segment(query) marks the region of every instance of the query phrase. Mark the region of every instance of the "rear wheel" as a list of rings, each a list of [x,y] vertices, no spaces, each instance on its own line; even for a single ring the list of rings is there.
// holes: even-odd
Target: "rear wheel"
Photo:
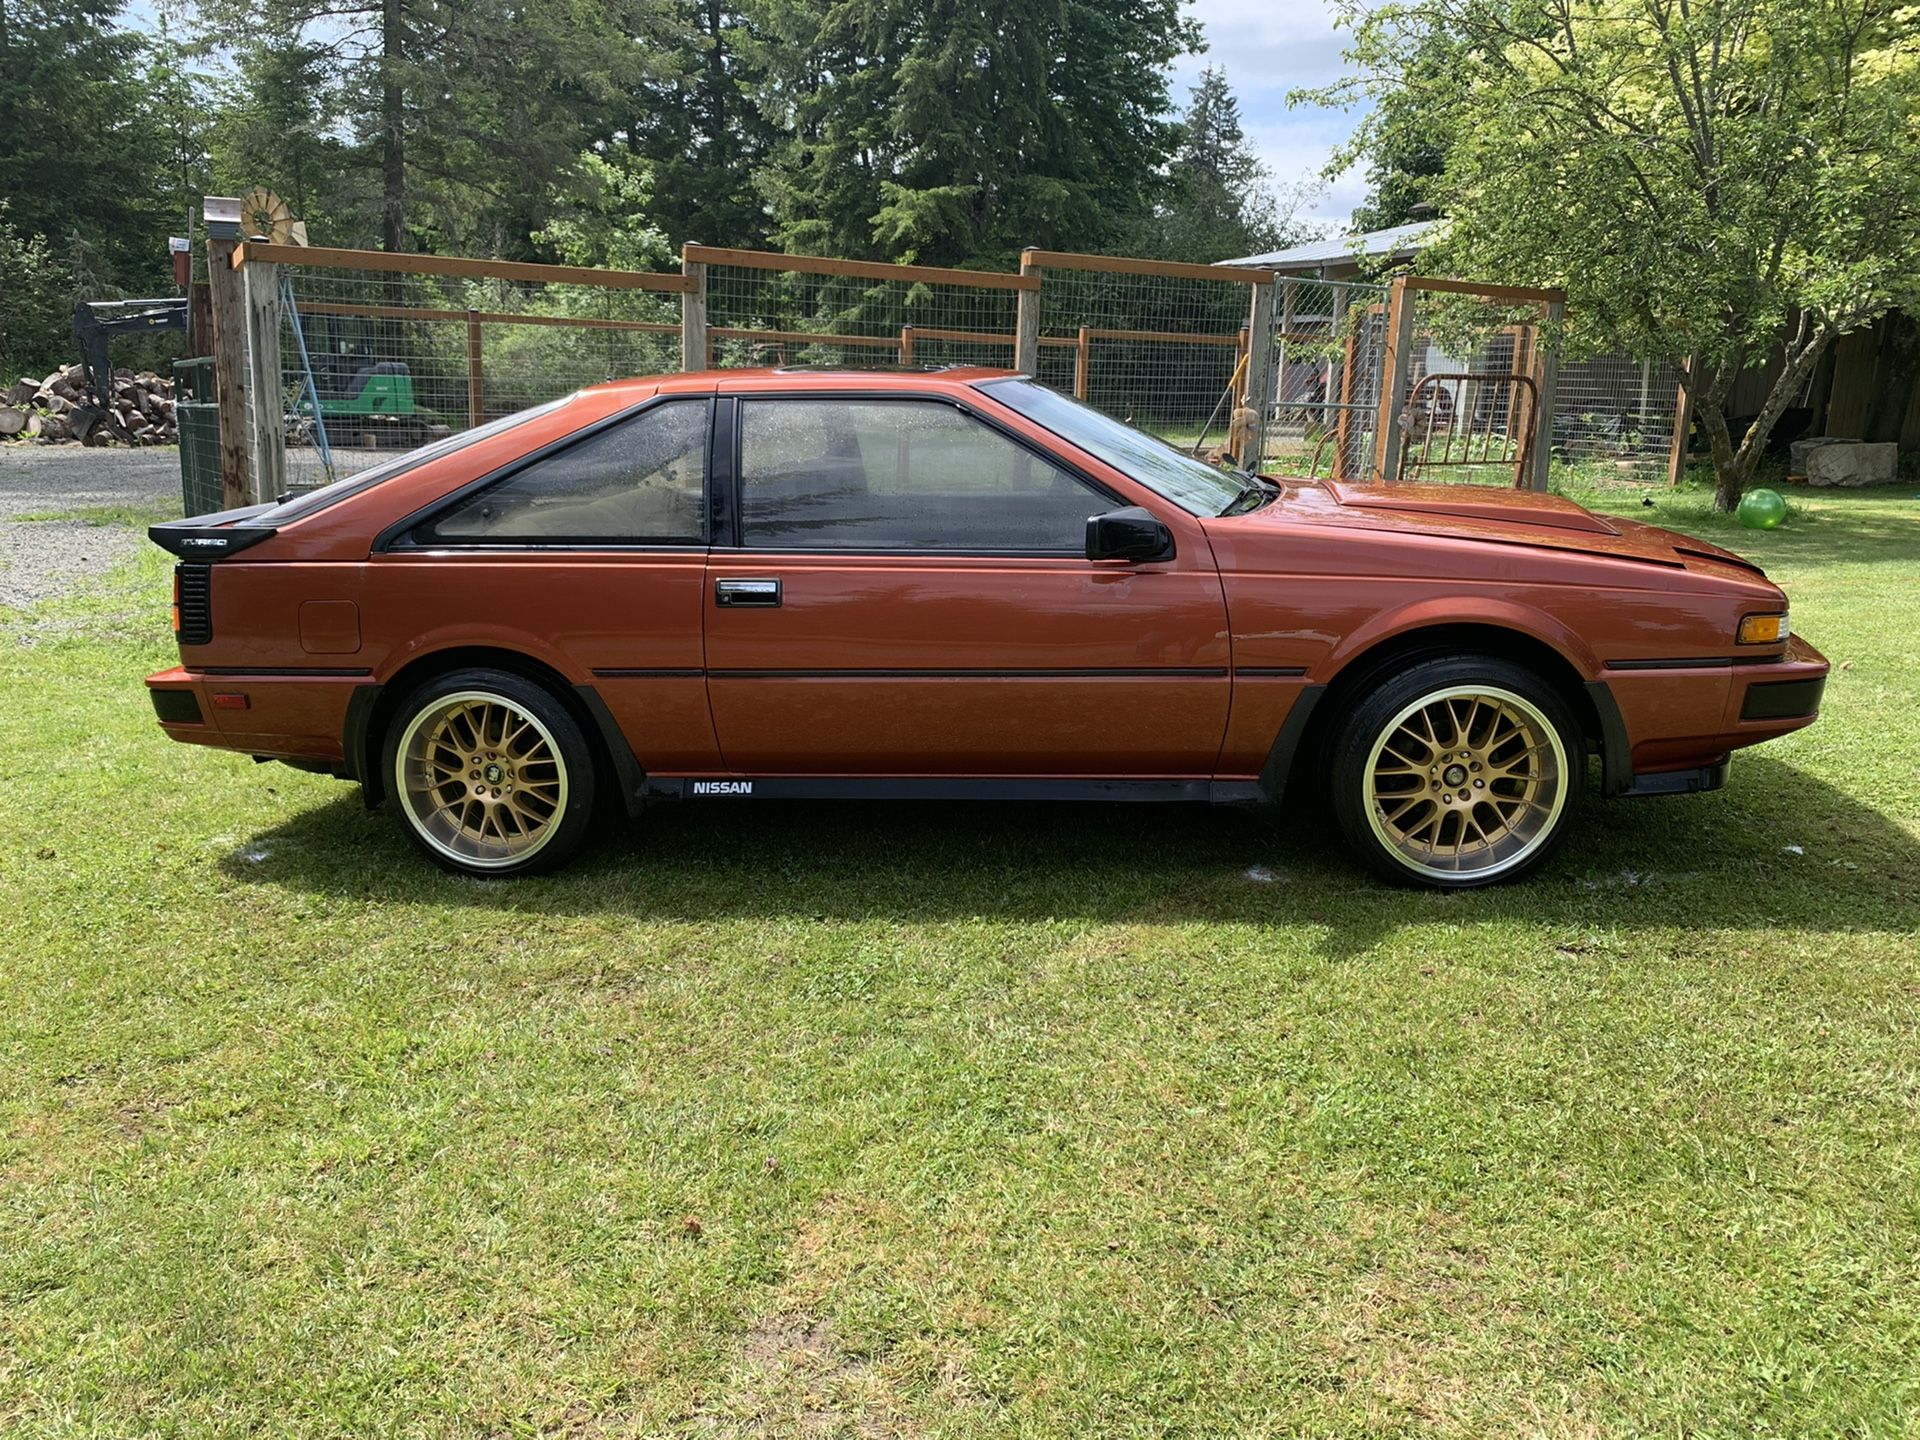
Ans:
[[[383,760],[403,829],[436,862],[462,873],[497,876],[551,869],[565,861],[579,843],[592,813],[595,787],[591,753],[579,726],[558,699],[537,683],[504,671],[476,669],[454,672],[427,682],[404,700],[388,730]]]
[[[1332,801],[1336,819],[1348,843],[1377,871],[1396,880],[1445,888],[1468,888],[1519,877],[1541,863],[1565,834],[1585,773],[1580,730],[1560,695],[1522,667],[1486,657],[1424,661],[1379,684],[1359,700],[1333,746]]]

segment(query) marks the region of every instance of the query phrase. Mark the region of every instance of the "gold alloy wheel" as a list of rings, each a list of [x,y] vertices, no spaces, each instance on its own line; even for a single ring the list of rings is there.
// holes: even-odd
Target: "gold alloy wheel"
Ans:
[[[415,715],[402,737],[395,756],[396,786],[414,829],[435,849],[468,867],[499,868],[521,863],[539,850],[558,830],[569,794],[566,767],[552,734],[538,718],[498,694],[468,690],[437,698]]]
[[[1488,686],[1460,686],[1437,691],[1409,704],[1382,729],[1368,760],[1368,815],[1375,836],[1415,873],[1435,879],[1491,876],[1518,865],[1547,840],[1566,803],[1570,776],[1566,749],[1555,727],[1533,703],[1510,691]]]

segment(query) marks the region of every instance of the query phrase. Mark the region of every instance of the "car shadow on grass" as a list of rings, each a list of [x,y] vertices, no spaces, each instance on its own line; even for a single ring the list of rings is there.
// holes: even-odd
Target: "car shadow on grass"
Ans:
[[[1084,920],[1097,923],[1299,925],[1316,927],[1322,953],[1351,956],[1404,925],[1509,921],[1586,929],[1783,927],[1818,932],[1913,930],[1920,922],[1920,844],[1900,826],[1805,771],[1764,756],[1739,758],[1729,789],[1703,797],[1602,801],[1590,794],[1568,842],[1534,879],[1449,896],[1379,883],[1346,856],[1322,819],[1301,808],[1272,821],[1202,806],[691,802],[655,807],[636,824],[608,824],[560,874],[494,882],[444,874],[411,848],[388,813],[367,814],[354,790],[258,833],[219,863],[237,881],[345,899],[694,923],[729,919],[909,922]]]

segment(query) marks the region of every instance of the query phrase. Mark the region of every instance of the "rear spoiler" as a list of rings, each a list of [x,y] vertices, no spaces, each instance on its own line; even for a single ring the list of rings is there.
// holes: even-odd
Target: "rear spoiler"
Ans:
[[[147,538],[164,549],[181,558],[211,560],[235,553],[267,539],[277,533],[277,527],[244,524],[247,519],[258,516],[273,508],[272,502],[152,525]]]

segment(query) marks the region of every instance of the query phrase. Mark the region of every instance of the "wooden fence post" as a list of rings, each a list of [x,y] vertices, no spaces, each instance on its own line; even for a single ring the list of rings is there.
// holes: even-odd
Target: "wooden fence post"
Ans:
[[[1404,393],[1410,370],[1414,313],[1405,276],[1398,276],[1392,282],[1386,315],[1385,345],[1371,478],[1375,484],[1394,484],[1399,477],[1404,426]]]
[[[1535,415],[1528,488],[1544,493],[1549,487],[1552,446],[1552,426],[1556,408],[1561,324],[1565,308],[1564,301],[1554,300],[1546,304],[1547,334],[1543,342],[1536,331],[1538,396]]]
[[[1273,371],[1274,342],[1273,309],[1275,281],[1253,283],[1250,313],[1247,329],[1247,366],[1245,403],[1253,412],[1253,420],[1247,444],[1251,454],[1237,457],[1243,467],[1258,473],[1264,458],[1264,440],[1269,410],[1273,399],[1274,376]]]
[[[1018,290],[1016,304],[1016,334],[1014,368],[1024,374],[1037,377],[1039,369],[1039,341],[1041,326],[1041,289],[1037,287]],[[1031,262],[1031,256],[1037,252],[1030,246],[1022,255],[1021,274],[1043,281],[1043,271]]]
[[[282,303],[279,264],[252,262],[242,266],[246,298],[252,435],[252,495],[255,502],[273,499],[286,492],[287,464],[285,426],[285,397],[281,359]]]
[[[681,362],[683,371],[697,371],[710,368],[707,302],[707,268],[706,263],[690,259],[683,246],[682,273],[694,283],[682,294],[681,339]]]
[[[238,508],[252,503],[251,427],[244,280],[231,263],[240,238],[238,197],[207,197],[203,199],[203,217],[208,233],[209,286],[212,316],[212,346],[219,427],[219,457],[224,508]]]
[[[1082,402],[1086,401],[1089,394],[1091,337],[1090,328],[1082,324],[1077,331],[1074,377],[1074,397]]]
[[[914,344],[913,325],[903,324],[900,331],[899,350],[899,363],[904,367],[912,365],[914,361]]]
[[[1690,355],[1682,364],[1680,382],[1677,388],[1674,417],[1674,429],[1668,460],[1668,484],[1678,486],[1684,476],[1693,416],[1693,396],[1691,386],[1694,362]]]
[[[1287,386],[1288,349],[1296,321],[1297,297],[1297,281],[1290,277],[1283,277],[1275,282],[1281,289],[1282,313],[1277,341],[1275,360],[1275,406],[1284,413],[1288,405]]]
[[[484,408],[484,392],[482,334],[478,311],[469,308],[467,315],[467,347],[469,428],[481,425]]]

